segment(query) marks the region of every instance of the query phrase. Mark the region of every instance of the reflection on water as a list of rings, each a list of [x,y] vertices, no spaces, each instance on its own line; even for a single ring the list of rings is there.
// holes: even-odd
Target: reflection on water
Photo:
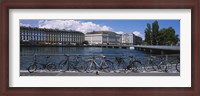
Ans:
[[[23,56],[32,56],[34,54],[83,54],[81,55],[88,54],[131,54],[139,56],[142,56],[146,54],[142,52],[141,52],[131,49],[127,49],[113,48],[109,48],[93,47],[21,47],[20,50],[20,55]]]

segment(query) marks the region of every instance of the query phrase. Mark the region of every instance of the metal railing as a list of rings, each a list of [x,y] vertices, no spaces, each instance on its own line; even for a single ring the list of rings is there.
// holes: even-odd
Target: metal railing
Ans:
[[[21,56],[20,59],[20,69],[23,70],[27,70],[31,73],[36,71],[39,70],[56,71],[67,72],[65,71],[85,72],[99,72],[97,71],[104,72],[150,72],[154,71],[161,72],[180,72],[180,55],[175,54],[173,55],[147,55],[143,57],[135,56],[132,54],[82,54],[35,54],[31,56]],[[40,66],[42,65],[43,67]]]

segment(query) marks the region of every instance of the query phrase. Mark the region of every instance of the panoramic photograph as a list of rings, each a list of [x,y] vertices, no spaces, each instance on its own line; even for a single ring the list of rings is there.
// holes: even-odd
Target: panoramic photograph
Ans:
[[[180,76],[180,35],[181,37],[180,28],[180,20],[125,20],[111,20],[107,19],[103,20],[77,20],[55,19],[21,19],[19,24],[20,48],[20,76]]]

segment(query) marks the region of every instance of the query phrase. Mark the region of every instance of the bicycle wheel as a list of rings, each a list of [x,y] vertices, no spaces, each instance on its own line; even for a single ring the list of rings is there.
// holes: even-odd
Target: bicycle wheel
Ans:
[[[64,61],[60,63],[59,66],[61,68],[59,68],[61,72],[70,71],[70,69],[72,70],[74,68],[71,68],[73,66],[69,64],[73,64],[72,63],[68,61]]]
[[[160,68],[162,72],[166,72],[167,68],[167,64],[165,62],[161,62],[159,65],[159,69]]]
[[[149,64],[151,67],[151,71],[158,71],[159,69],[159,67],[157,66],[159,66],[156,62],[155,60],[151,60],[150,59]]]
[[[66,71],[66,67],[65,69],[66,64],[62,63],[60,64],[59,65],[59,70],[62,72]]]
[[[152,65],[148,64],[145,64],[144,67],[145,71],[148,72],[152,71]]]
[[[157,65],[156,62],[151,61],[147,63],[149,64],[146,65],[146,69],[148,72],[151,71],[159,71],[160,68],[158,63]]]
[[[37,68],[37,65],[30,65],[28,68],[28,72],[31,73],[35,72]]]
[[[138,72],[142,72],[143,71],[143,67],[140,61],[134,61],[133,64],[135,65],[137,73]]]
[[[176,71],[179,72],[180,72],[180,63],[176,64]]]
[[[95,69],[94,65],[92,61],[88,61],[90,62],[86,62],[86,66],[87,64],[85,71],[88,73],[92,73]]]
[[[138,71],[137,70],[137,66],[135,66],[134,62],[129,62],[129,65],[127,66],[127,70],[134,72]]]
[[[169,63],[167,63],[166,66],[165,72],[169,72],[168,73],[172,72],[173,65]]]
[[[112,62],[108,61],[104,61],[106,62],[102,62],[102,64],[100,68],[100,70],[107,73],[111,71]]]
[[[75,71],[76,70],[79,72],[84,72],[85,70],[84,63],[80,62],[78,62],[75,67]]]
[[[125,62],[123,58],[117,57],[115,59],[116,67],[118,67],[114,69],[126,69],[126,67],[127,67]]]
[[[106,63],[108,64],[109,68],[109,72],[114,71],[112,72],[116,72],[116,70],[115,66],[113,62],[109,60],[107,60]]]
[[[55,71],[56,69],[56,65],[54,64],[49,64],[46,66],[47,70],[51,71]]]

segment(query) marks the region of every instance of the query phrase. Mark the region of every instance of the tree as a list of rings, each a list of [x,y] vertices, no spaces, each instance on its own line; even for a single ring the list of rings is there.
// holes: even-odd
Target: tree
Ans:
[[[166,39],[167,35],[167,30],[168,29],[164,28],[160,30],[158,34],[158,38],[157,36],[158,39],[157,40],[159,45],[165,45],[167,43],[164,43],[168,40]]]
[[[156,21],[152,23],[152,32],[151,36],[152,40],[152,45],[157,45],[158,43],[157,38],[158,40],[158,36],[159,28],[158,21],[156,19]]]
[[[157,21],[156,21],[152,23],[152,29],[151,26],[148,22],[147,24],[147,28],[145,30],[145,43],[149,45],[176,45],[179,41],[179,35],[176,34],[175,30],[171,27],[167,28],[163,28],[159,30],[159,25]]]
[[[180,40],[179,39],[179,35],[176,35],[175,38],[175,44],[177,44]]]
[[[147,27],[145,30],[145,43],[148,43],[146,44],[151,45],[151,26],[148,22]]]
[[[158,40],[158,44],[161,45],[176,45],[177,44],[179,40],[179,36],[174,33],[176,33],[174,29],[171,27],[167,28],[168,29],[164,28],[159,31],[159,32],[157,40]]]

